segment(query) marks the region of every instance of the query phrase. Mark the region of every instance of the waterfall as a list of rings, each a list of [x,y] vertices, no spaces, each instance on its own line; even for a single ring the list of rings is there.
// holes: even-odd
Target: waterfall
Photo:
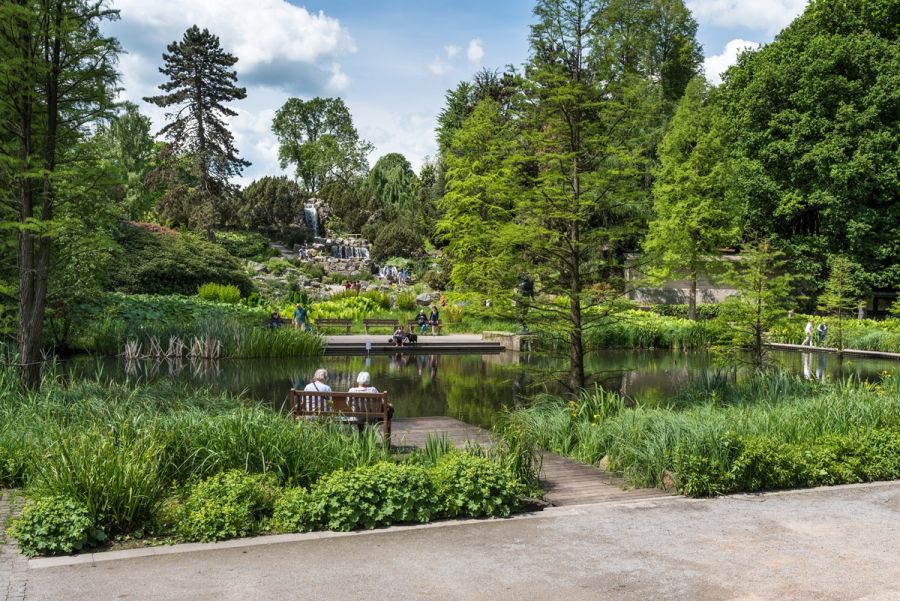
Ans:
[[[313,233],[313,237],[316,238],[320,236],[319,227],[319,219],[317,210],[313,204],[304,204],[304,218],[307,225]]]
[[[344,259],[369,259],[369,252],[366,247],[345,245],[343,244],[335,244],[331,246],[331,255],[333,258]]]
[[[379,269],[378,274],[380,278],[383,278],[389,281],[399,281],[399,271],[397,267],[393,266],[380,266]]]

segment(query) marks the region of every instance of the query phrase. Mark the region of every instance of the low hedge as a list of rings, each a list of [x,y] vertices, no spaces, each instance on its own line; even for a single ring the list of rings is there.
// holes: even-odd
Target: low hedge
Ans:
[[[880,429],[842,434],[826,435],[811,443],[786,443],[767,436],[741,437],[731,433],[716,439],[699,439],[681,443],[676,447],[674,459],[676,489],[683,494],[691,496],[710,496],[741,491],[748,492],[768,490],[900,479],[900,432]]]

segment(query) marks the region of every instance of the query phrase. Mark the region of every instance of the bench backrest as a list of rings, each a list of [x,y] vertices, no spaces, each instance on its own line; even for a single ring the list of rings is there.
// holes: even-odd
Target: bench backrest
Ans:
[[[292,389],[292,412],[295,417],[312,415],[321,416],[340,415],[350,417],[387,417],[389,407],[387,401],[387,391],[377,393],[335,392],[309,391]]]

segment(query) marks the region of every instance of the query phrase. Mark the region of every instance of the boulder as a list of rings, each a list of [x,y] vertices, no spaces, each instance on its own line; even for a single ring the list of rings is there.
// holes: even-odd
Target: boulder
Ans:
[[[256,262],[248,259],[247,263],[248,267],[256,274],[267,272],[267,268],[265,264]]]
[[[417,304],[422,305],[429,305],[432,301],[432,296],[427,293],[422,293],[417,295],[415,300]]]

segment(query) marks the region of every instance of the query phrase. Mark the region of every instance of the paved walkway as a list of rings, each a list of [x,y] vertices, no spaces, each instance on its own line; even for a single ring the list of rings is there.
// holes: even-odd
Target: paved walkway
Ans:
[[[289,543],[282,537],[200,551],[172,553],[175,549],[160,549],[160,555],[40,569],[35,561],[28,573],[26,601],[69,601],[190,599],[200,601],[292,599],[487,600],[688,600],[692,601],[731,600],[887,601],[900,599],[900,482],[776,494],[693,500],[680,497],[620,504],[555,508],[520,518],[479,522],[446,522],[433,526],[389,529],[343,535],[296,535]]]
[[[796,344],[776,343],[769,343],[767,346],[774,349],[785,350],[791,350],[805,352],[814,352],[835,353],[839,352],[837,348],[827,347],[813,347]],[[900,353],[896,353],[853,349],[844,349],[842,354],[856,356],[867,357],[875,359],[887,359],[900,360]]]
[[[15,540],[7,536],[5,530],[9,520],[16,512],[17,506],[11,499],[12,491],[0,489],[0,601],[21,601],[25,598],[27,578],[27,560],[19,553]]]

